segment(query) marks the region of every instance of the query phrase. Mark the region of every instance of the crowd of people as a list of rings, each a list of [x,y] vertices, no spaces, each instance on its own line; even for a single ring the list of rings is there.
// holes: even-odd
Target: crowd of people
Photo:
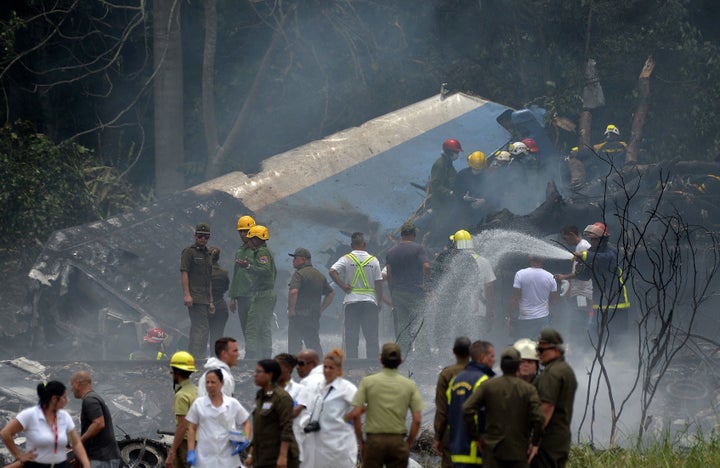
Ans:
[[[238,363],[237,340],[223,336],[215,342],[215,357],[207,360],[197,388],[191,376],[199,371],[193,356],[186,351],[175,352],[169,363],[172,372],[176,429],[172,446],[168,451],[164,466],[205,468],[274,467],[352,468],[357,466],[405,468],[421,427],[424,402],[415,382],[398,371],[403,360],[401,347],[396,343],[385,343],[380,350],[381,371],[363,377],[357,386],[343,376],[344,353],[335,347],[321,358],[315,350],[305,349],[296,356],[286,353],[256,361],[254,383],[258,388],[253,409],[249,412],[236,398],[234,377],[230,369]],[[456,363],[441,370],[436,389],[433,447],[441,457],[443,467],[504,466],[563,467],[568,460],[573,403],[577,384],[573,371],[564,360],[563,338],[557,330],[544,328],[535,341],[524,338],[502,352],[500,359],[501,378],[494,375],[495,349],[491,342],[458,337],[453,347]],[[123,463],[114,433],[112,417],[102,397],[93,391],[91,375],[84,370],[74,373],[70,380],[73,395],[82,401],[80,433],[64,407],[68,400],[65,384],[56,380],[37,385],[38,405],[22,411],[0,431],[3,442],[17,461],[13,465],[34,468],[70,468],[66,447],[73,447],[73,465],[85,468],[119,468]],[[23,451],[14,440],[21,431],[27,437]],[[292,379],[296,369],[299,382]]]
[[[277,300],[275,262],[267,244],[271,232],[248,215],[238,218],[237,229],[242,242],[235,255],[233,276],[219,267],[220,249],[208,245],[212,233],[207,223],[196,224],[194,243],[181,253],[181,285],[191,324],[187,349],[175,352],[170,359],[174,390],[175,439],[166,459],[167,467],[270,467],[354,467],[361,460],[364,467],[405,467],[419,431],[424,403],[415,382],[397,372],[405,353],[427,351],[421,330],[425,308],[444,304],[448,316],[462,316],[462,328],[443,327],[451,335],[487,336],[496,316],[495,277],[491,263],[475,251],[471,234],[463,228],[450,236],[451,243],[435,257],[416,240],[417,228],[411,221],[400,226],[400,241],[387,252],[384,266],[368,251],[363,232],[354,232],[350,239],[350,251],[332,263],[328,273],[335,286],[344,292],[344,348],[323,353],[319,335],[321,315],[334,300],[334,290],[327,278],[312,265],[312,252],[300,246],[292,253],[294,273],[288,286],[288,350],[272,357],[271,321]],[[442,369],[437,381],[434,449],[442,456],[442,466],[565,466],[569,452],[573,401],[577,384],[573,371],[564,360],[565,344],[560,331],[549,327],[562,322],[564,331],[588,330],[599,312],[629,307],[616,252],[608,242],[609,230],[599,221],[581,231],[570,225],[560,231],[574,258],[567,272],[552,274],[543,268],[543,258],[531,253],[528,267],[515,272],[509,306],[515,344],[500,354],[501,376],[495,376],[495,347],[490,341],[456,338],[453,348],[457,363]],[[86,468],[118,468],[121,463],[110,414],[102,398],[93,391],[89,372],[75,372],[70,381],[74,396],[82,400],[80,434],[64,407],[67,401],[65,384],[55,380],[38,386],[39,405],[22,411],[0,431],[3,442],[18,462],[31,468],[67,467],[65,447],[72,446],[76,462]],[[222,335],[230,312],[238,312],[244,341],[244,359],[257,360],[253,381],[258,388],[252,412],[238,402],[232,369],[242,356],[237,339]],[[362,378],[358,386],[343,377],[343,360],[359,358],[361,331],[365,342],[365,357],[382,364],[382,371]],[[143,337],[144,349],[131,355],[131,359],[165,359],[166,332],[155,326]],[[391,304],[395,341],[379,346],[378,317],[385,303]],[[567,290],[556,321],[549,315],[564,286]],[[471,168],[485,164],[484,154],[471,153]],[[23,431],[27,438],[24,452],[15,444],[14,437]],[[449,162],[460,142],[448,139]],[[470,210],[483,205],[470,189]],[[196,386],[192,378],[202,360],[205,366]],[[467,277],[475,287],[454,290],[446,284],[468,284]],[[384,282],[389,288],[389,298],[385,297]],[[229,290],[230,306],[223,297]],[[215,355],[207,357],[208,344]],[[295,369],[300,380],[292,380]]]
[[[515,213],[526,212],[528,207],[534,207],[544,200],[545,185],[550,179],[561,185],[577,188],[592,180],[610,175],[613,168],[620,171],[624,164],[627,145],[621,138],[620,131],[616,125],[608,124],[604,132],[604,140],[592,146],[580,149],[574,147],[564,159],[558,154],[545,154],[533,138],[512,141],[488,155],[479,150],[470,152],[467,157],[467,167],[457,172],[453,164],[464,150],[457,139],[448,139],[443,143],[441,155],[432,166],[428,188],[429,202],[434,218],[434,226],[446,226],[456,219],[464,219],[466,226],[472,228],[482,223],[487,215],[505,208]],[[432,230],[432,242],[437,243],[443,241],[443,233]]]

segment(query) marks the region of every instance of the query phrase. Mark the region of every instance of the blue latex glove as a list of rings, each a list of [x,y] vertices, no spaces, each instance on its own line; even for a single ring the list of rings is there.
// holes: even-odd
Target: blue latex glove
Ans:
[[[186,461],[189,465],[193,466],[197,464],[197,455],[195,450],[189,450],[187,454]]]
[[[244,441],[245,442],[233,441],[231,439],[231,443],[233,446],[232,456],[240,454],[250,443],[248,440]]]

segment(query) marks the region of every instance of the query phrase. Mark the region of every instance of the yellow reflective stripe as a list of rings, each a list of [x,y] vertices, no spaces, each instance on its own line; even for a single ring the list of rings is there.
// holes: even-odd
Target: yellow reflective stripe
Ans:
[[[376,291],[370,287],[367,277],[365,273],[364,268],[371,260],[376,257],[372,256],[361,262],[351,253],[346,255],[355,263],[356,267],[355,273],[352,280],[350,285],[352,289],[351,290],[352,293],[373,293]],[[356,288],[355,285],[360,278],[362,280],[363,288]]]
[[[630,304],[626,284],[625,286],[625,281],[623,278],[623,271],[621,267],[618,267],[619,273],[619,282],[622,287],[623,298],[623,302],[616,304],[610,304],[603,307],[606,309],[625,309],[630,307]],[[593,304],[593,308],[598,310],[604,308],[597,304]]]
[[[455,381],[456,376],[453,376],[447,387],[446,392],[446,398],[449,405],[451,402],[452,397],[452,393],[451,391]]]

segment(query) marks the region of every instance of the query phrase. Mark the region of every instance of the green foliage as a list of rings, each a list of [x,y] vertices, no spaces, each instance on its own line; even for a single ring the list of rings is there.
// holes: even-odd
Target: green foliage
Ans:
[[[73,142],[54,143],[46,136],[37,132],[30,122],[19,121],[13,126],[6,126],[0,129],[0,212],[0,245],[4,248],[19,248],[34,244],[42,244],[50,233],[55,230],[104,217],[111,213],[134,206],[132,189],[119,179],[114,169],[107,167],[96,167],[92,151]]]

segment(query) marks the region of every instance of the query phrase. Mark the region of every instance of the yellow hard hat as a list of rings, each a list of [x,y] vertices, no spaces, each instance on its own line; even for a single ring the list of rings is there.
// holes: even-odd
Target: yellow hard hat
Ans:
[[[476,151],[468,155],[467,161],[470,168],[477,170],[485,169],[487,165],[486,158],[484,153],[480,151]]]
[[[192,355],[186,351],[179,351],[174,353],[172,357],[170,362],[170,366],[176,368],[186,371],[192,372],[196,372],[197,370],[195,367],[195,361]]]
[[[238,231],[243,230],[248,230],[252,227],[256,225],[255,221],[252,217],[248,215],[244,215],[239,218],[237,222],[237,229]]]
[[[247,234],[247,237],[250,238],[256,237],[266,241],[269,239],[269,232],[266,226],[256,225],[250,228]]]
[[[620,136],[620,132],[618,128],[613,124],[609,124],[606,128],[604,135],[606,136],[611,133],[614,134],[618,136]]]
[[[455,233],[448,238],[452,241],[455,242],[462,240],[472,240],[472,237],[470,233],[466,230],[460,230]]]

